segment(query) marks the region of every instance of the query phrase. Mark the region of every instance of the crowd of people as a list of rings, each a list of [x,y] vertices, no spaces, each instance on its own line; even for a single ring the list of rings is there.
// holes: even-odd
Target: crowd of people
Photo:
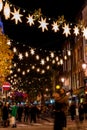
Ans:
[[[37,106],[33,104],[29,106],[28,104],[23,105],[19,104],[17,104],[14,102],[11,104],[10,104],[7,102],[3,103],[0,107],[0,122],[3,127],[7,127],[11,125],[12,128],[13,126],[13,128],[17,126],[16,121],[21,122],[23,120],[24,122],[28,122],[28,120],[31,124],[32,122],[36,123],[36,119],[39,118],[40,111],[38,107]]]
[[[54,130],[63,130],[64,127],[67,127],[67,116],[70,115],[71,119],[71,121],[73,121],[77,119],[78,116],[78,121],[82,123],[84,119],[87,119],[87,102],[83,103],[79,103],[78,106],[77,106],[75,102],[72,102],[70,106],[67,104],[56,101],[55,100],[55,104],[53,106],[49,106],[45,108],[46,107],[38,107],[38,105],[32,104],[30,105],[27,103],[23,105],[21,103],[17,104],[14,102],[11,104],[10,104],[7,102],[3,102],[1,106],[0,104],[0,122],[3,127],[7,127],[10,126],[14,128],[17,127],[17,122],[20,122],[31,123],[29,124],[33,123],[37,123],[37,119],[38,121],[41,117],[42,113],[43,110],[43,115],[46,116],[45,114],[50,112],[50,117],[54,119]],[[49,114],[46,115],[49,116]],[[42,109],[43,108],[45,109]]]
[[[84,102],[78,104],[80,105],[76,106],[76,105],[73,101],[69,108],[69,112],[71,116],[71,119],[72,121],[75,120],[75,117],[78,116],[79,121],[82,122],[85,120],[83,119],[87,119],[87,102],[82,103]]]
[[[77,103],[72,101],[71,105],[69,106],[70,105],[67,106],[66,104],[57,102],[55,103],[54,118],[54,130],[62,130],[67,127],[67,116],[70,116],[72,123],[74,120],[78,128],[81,124],[82,126],[83,121],[86,120],[87,120],[87,102],[75,104]]]

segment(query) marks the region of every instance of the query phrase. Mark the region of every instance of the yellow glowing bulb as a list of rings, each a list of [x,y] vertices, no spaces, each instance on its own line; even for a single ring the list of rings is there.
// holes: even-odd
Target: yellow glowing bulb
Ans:
[[[56,89],[60,89],[60,85],[56,85]]]

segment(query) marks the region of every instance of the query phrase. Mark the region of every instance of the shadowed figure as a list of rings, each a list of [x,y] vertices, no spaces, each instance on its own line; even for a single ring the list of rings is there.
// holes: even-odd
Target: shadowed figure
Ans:
[[[58,102],[56,102],[55,105],[55,110],[54,123],[54,130],[63,130],[64,127],[66,127],[66,117],[65,113],[63,109],[63,104]]]
[[[71,106],[70,106],[69,110],[71,117],[72,122],[74,120],[75,120],[76,111],[76,107],[75,103],[72,102]]]

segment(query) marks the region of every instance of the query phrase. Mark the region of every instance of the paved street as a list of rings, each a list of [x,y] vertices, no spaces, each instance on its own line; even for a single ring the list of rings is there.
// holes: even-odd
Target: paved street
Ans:
[[[50,119],[50,122],[49,122],[45,120],[42,120],[38,123],[34,123],[30,124],[28,123],[29,124],[25,123],[17,123],[17,128],[12,128],[10,127],[6,128],[2,128],[1,126],[1,130],[6,130],[4,129],[10,130],[14,129],[18,130],[16,129],[20,130],[24,129],[22,130],[30,130],[28,129],[33,130],[53,130],[53,120],[51,121]],[[71,121],[70,118],[68,118],[67,123],[67,129],[65,130],[87,130],[87,121],[84,121],[82,124],[77,121]]]

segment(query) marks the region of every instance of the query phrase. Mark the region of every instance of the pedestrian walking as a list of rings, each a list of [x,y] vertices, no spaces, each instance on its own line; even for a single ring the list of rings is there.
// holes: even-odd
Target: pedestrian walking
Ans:
[[[79,106],[79,121],[82,123],[84,119],[84,108],[83,103],[80,103]]]
[[[29,116],[29,111],[30,109],[28,104],[27,103],[24,107],[24,122],[28,122]]]
[[[34,122],[35,123],[36,123],[37,113],[37,109],[36,105],[32,105],[30,109],[30,123]]]
[[[7,127],[9,124],[8,120],[9,121],[8,119],[9,117],[9,112],[8,103],[3,103],[2,111],[2,115],[3,127]]]
[[[66,128],[66,117],[65,113],[63,109],[63,104],[58,102],[56,102],[55,105],[54,119],[54,130],[63,130],[63,128]]]
[[[84,102],[83,106],[84,104],[84,115],[86,121],[87,119],[87,102]]]
[[[69,110],[72,122],[74,119],[75,121],[76,111],[76,106],[74,102],[72,102],[69,108]]]
[[[20,103],[17,110],[17,117],[19,122],[23,121],[22,120],[23,108],[23,107]]]
[[[12,127],[12,128],[16,127],[16,120],[17,112],[17,108],[16,103],[13,103],[11,114],[11,121],[10,119]]]

